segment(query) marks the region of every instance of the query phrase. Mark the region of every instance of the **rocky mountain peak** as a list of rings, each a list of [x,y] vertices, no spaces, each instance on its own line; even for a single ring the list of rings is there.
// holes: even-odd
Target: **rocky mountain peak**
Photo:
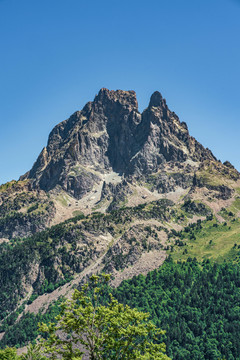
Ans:
[[[193,138],[189,134],[186,123],[180,121],[176,114],[170,111],[166,104],[166,100],[162,97],[161,93],[157,91],[152,94],[148,108],[141,114],[138,110],[138,104],[135,91],[111,90],[102,88],[92,102],[88,102],[82,110],[76,112],[68,119],[55,126],[50,134],[47,147],[43,149],[28,176],[35,187],[48,191],[59,187],[77,198],[81,198],[95,186],[94,184],[100,184],[104,177],[103,174],[108,174],[112,171],[126,177],[143,176],[153,173],[157,173],[162,165],[171,161],[180,163],[189,160],[195,162],[215,159],[210,150],[206,149]]]
[[[138,110],[138,104],[135,91],[131,90],[130,91],[116,90],[109,90],[105,88],[102,88],[96,96],[94,100],[94,103],[100,103],[107,106],[111,103],[118,103],[123,106],[129,108],[135,109]]]
[[[167,107],[166,102],[166,100],[164,99],[159,91],[155,91],[151,96],[149,104],[149,108],[154,107],[160,107],[165,108]]]

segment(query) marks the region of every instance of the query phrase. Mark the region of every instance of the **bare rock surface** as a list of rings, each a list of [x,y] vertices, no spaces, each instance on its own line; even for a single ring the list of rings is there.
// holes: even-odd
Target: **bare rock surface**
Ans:
[[[75,113],[68,119],[57,125],[52,131],[49,136],[47,147],[43,149],[36,162],[27,177],[32,180],[33,186],[48,191],[54,189],[58,185],[75,198],[80,199],[102,180],[101,174],[106,174],[112,171],[125,177],[134,176],[140,176],[155,173],[159,170],[161,164],[171,161],[183,162],[188,159],[194,162],[206,160],[216,160],[210,150],[206,149],[193,138],[189,134],[186,124],[181,122],[175,113],[170,111],[165,100],[159,92],[155,92],[152,96],[148,108],[141,114],[138,110],[138,106],[135,91],[110,91],[102,88],[93,102],[89,102],[82,110]],[[166,176],[161,175],[161,183],[169,182]],[[185,179],[178,179],[178,182],[186,183]],[[166,186],[171,188],[171,183]]]

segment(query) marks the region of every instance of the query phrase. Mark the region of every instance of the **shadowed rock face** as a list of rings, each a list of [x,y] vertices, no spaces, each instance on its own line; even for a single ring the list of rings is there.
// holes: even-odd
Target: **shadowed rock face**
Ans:
[[[148,108],[141,114],[138,110],[136,95],[134,91],[110,91],[106,89],[102,89],[92,102],[87,103],[83,109],[75,113],[68,119],[57,125],[52,131],[49,136],[47,147],[43,149],[27,177],[33,180],[33,186],[48,191],[59,186],[77,198],[81,198],[86,192],[90,191],[94,184],[100,182],[101,175],[109,171],[114,171],[127,177],[153,173],[158,171],[160,165],[170,161],[184,162],[188,159],[194,161],[211,160],[215,159],[210,150],[206,149],[189,135],[187,125],[180,122],[176,114],[169,110],[165,100],[159,92],[153,92]]]

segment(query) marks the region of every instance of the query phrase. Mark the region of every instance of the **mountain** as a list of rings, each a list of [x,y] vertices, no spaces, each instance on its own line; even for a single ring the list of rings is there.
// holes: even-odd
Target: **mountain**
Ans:
[[[10,332],[24,320],[27,313],[44,313],[51,304],[62,296],[69,296],[74,288],[92,273],[99,271],[111,272],[114,276],[112,286],[117,286],[125,279],[157,269],[170,254],[174,261],[185,260],[189,257],[201,259],[211,259],[220,263],[229,260],[239,263],[240,233],[240,173],[227,161],[222,164],[211,152],[190,135],[186,123],[180,121],[177,115],[168,108],[166,101],[159,92],[154,92],[146,109],[140,114],[135,92],[129,91],[101,89],[92,102],[88,102],[81,111],[77,111],[68,119],[55,126],[49,136],[47,145],[41,152],[32,169],[18,180],[0,186],[0,320],[0,337],[5,345]],[[18,344],[23,345],[27,338],[25,334]]]
[[[93,101],[86,104],[82,110],[75,113],[68,119],[57,125],[49,135],[48,143],[29,172],[20,178],[19,182],[8,183],[0,188],[0,237],[5,238],[28,236],[73,216],[80,211],[87,214],[94,210],[104,212],[119,208],[127,202],[130,206],[160,198],[160,194],[185,194],[185,190],[191,188],[191,193],[195,192],[195,187],[208,189],[209,197],[227,199],[231,198],[234,192],[235,181],[239,180],[239,174],[228,161],[224,165],[216,159],[210,150],[206,149],[189,134],[186,123],[180,121],[176,114],[170,111],[160,92],[155,92],[151,97],[148,108],[140,114],[135,91],[110,91],[102,88]]]
[[[56,126],[50,134],[47,147],[43,149],[35,164],[28,175],[28,179],[34,179],[34,186],[49,191],[59,186],[77,199],[81,199],[86,193],[92,190],[93,186],[100,183],[104,179],[104,175],[113,172],[120,174],[126,178],[133,176],[140,176],[157,172],[162,164],[172,161],[179,162],[191,161],[216,160],[210,151],[199,144],[194,138],[190,137],[186,124],[180,122],[177,116],[169,110],[164,99],[159,92],[155,92],[151,97],[148,108],[141,114],[138,110],[136,95],[133,91],[110,91],[106,89],[102,89],[92,102],[88,103],[81,111],[74,114],[67,120]]]

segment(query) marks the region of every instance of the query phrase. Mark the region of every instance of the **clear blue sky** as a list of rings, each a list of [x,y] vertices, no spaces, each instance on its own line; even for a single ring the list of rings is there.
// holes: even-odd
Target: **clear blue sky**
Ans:
[[[0,134],[0,183],[17,178],[31,168],[42,148],[46,145],[48,135],[53,126],[65,119],[73,112],[82,108],[87,101],[92,100],[101,87],[136,91],[141,111],[145,108],[153,91],[159,90],[167,100],[169,107],[178,114],[181,120],[187,122],[192,135],[213,151],[216,157],[224,161],[228,158],[240,171],[240,1],[234,0],[118,0],[0,0],[0,97],[1,101],[0,112],[1,129]]]

